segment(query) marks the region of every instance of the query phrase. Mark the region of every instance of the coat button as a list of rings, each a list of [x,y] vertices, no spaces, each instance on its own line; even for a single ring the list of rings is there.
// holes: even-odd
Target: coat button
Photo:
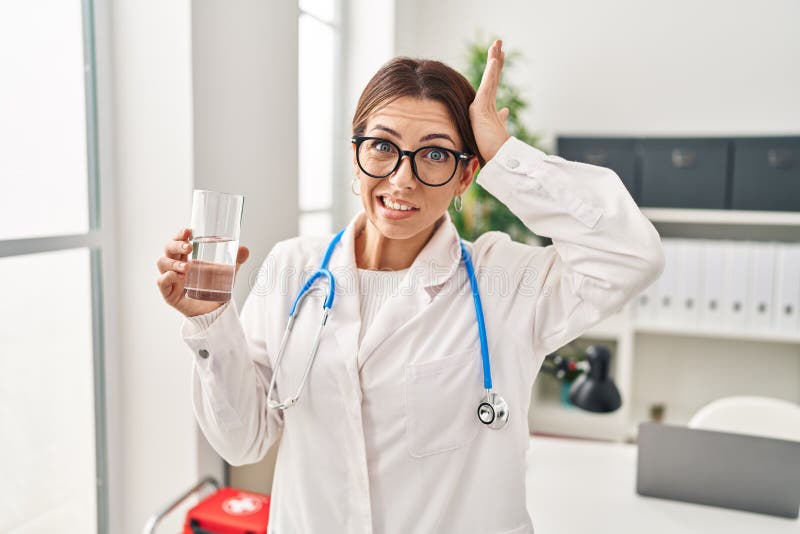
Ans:
[[[512,169],[514,169],[518,167],[519,165],[519,161],[515,159],[509,159],[507,162],[508,167]]]
[[[198,353],[201,358],[207,358],[209,355],[208,351],[205,349],[201,349]]]

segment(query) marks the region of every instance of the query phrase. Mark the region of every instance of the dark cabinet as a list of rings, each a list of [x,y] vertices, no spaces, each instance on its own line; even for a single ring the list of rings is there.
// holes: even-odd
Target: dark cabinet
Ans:
[[[726,207],[726,185],[730,142],[722,139],[645,139],[640,141],[639,146],[641,161],[641,184],[640,205],[651,207],[696,208],[721,209]]]
[[[755,210],[800,211],[800,136],[766,137],[697,138],[609,137],[561,136],[557,139],[558,155],[568,160],[606,167],[615,171],[638,204],[643,207]]]
[[[734,140],[734,156],[731,203],[732,209],[758,210],[800,211],[800,137],[775,137],[773,138],[742,138]]]

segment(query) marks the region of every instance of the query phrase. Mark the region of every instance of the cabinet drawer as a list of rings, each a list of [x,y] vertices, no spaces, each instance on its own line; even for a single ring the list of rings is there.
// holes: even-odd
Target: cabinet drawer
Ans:
[[[723,139],[665,139],[647,139],[640,141],[641,174],[640,205],[654,207],[695,208],[722,209],[726,207],[726,189],[730,141]]]
[[[620,178],[634,199],[638,201],[638,189],[636,178],[636,162],[635,139],[615,138],[564,137],[559,137],[557,141],[558,149],[558,155],[567,160],[576,161],[612,169]]]
[[[732,189],[732,208],[746,210],[763,210],[800,211],[800,137],[777,137],[773,138],[742,138],[734,140],[734,159]]]

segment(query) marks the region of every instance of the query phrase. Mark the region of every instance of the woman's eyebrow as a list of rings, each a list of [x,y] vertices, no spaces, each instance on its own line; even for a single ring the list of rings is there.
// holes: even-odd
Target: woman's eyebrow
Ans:
[[[445,139],[450,141],[454,145],[456,144],[453,140],[448,134],[442,133],[432,133],[424,136],[420,138],[419,142],[423,142],[435,139]],[[402,140],[402,136],[394,130],[386,126],[378,124],[371,129],[384,131],[395,137],[399,140]]]
[[[372,129],[373,130],[379,130],[384,131],[395,137],[399,140],[403,139],[402,138],[399,133],[392,129],[386,126],[380,124],[376,124]]]
[[[433,133],[423,136],[425,137],[420,138],[420,142],[423,142],[435,139],[445,139],[450,141],[454,146],[455,144],[452,138],[448,135],[443,133]]]

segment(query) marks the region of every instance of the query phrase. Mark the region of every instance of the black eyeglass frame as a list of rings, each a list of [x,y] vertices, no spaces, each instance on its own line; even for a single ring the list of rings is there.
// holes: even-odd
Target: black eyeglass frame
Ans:
[[[394,142],[385,138],[365,136],[351,136],[351,142],[356,145],[356,159],[360,169],[366,174],[372,178],[381,179],[385,178],[393,174],[399,167],[404,156],[409,157],[414,177],[423,184],[429,187],[440,187],[445,185],[450,182],[455,175],[458,169],[458,163],[467,161],[474,156],[466,152],[460,152],[456,150],[436,145],[427,145],[412,151],[402,149]],[[431,148],[448,152],[455,157],[457,161],[452,174],[447,180],[439,184],[431,184],[423,180],[419,175],[416,167],[415,158],[416,154],[423,150]],[[395,167],[388,173],[381,176],[372,174],[365,170],[360,161],[360,157],[359,153],[361,144],[368,140],[376,140],[388,143],[396,148],[399,155]]]

